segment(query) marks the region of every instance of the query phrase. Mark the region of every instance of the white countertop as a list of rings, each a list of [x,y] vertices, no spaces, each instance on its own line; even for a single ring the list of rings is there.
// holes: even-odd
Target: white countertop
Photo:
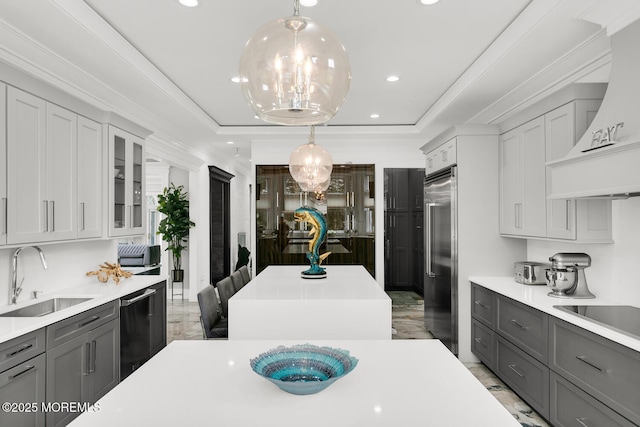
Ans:
[[[232,297],[236,300],[318,300],[322,299],[337,300],[352,299],[391,300],[388,296],[363,266],[357,265],[331,265],[325,266],[328,277],[320,279],[307,279],[300,277],[300,273],[310,267],[307,265],[270,265]]]
[[[390,298],[362,265],[326,266],[327,277],[320,279],[307,279],[300,277],[300,273],[309,267],[305,265],[269,266],[229,299],[228,305],[229,319],[229,339],[281,339],[285,340],[306,339],[324,340],[329,339],[392,339],[392,311]]]
[[[353,371],[317,394],[299,396],[286,393],[252,371],[248,360],[278,345],[290,345],[308,342],[210,340],[206,341],[174,341],[96,403],[96,411],[83,413],[71,423],[69,427],[186,426],[215,425],[230,427],[241,426],[287,427],[303,425],[307,427],[412,426],[426,425],[435,426],[520,427],[519,423],[487,390],[438,340],[328,341],[310,341],[314,344],[342,348],[347,350],[360,361]]]
[[[473,276],[468,279],[472,282],[541,311],[568,322],[637,351],[640,351],[640,340],[589,320],[585,318],[553,307],[555,305],[625,305],[612,302],[599,297],[588,299],[556,298],[547,295],[551,289],[545,285],[525,285],[517,283],[512,277],[483,277]]]
[[[0,343],[1,343],[62,320],[90,309],[120,298],[144,288],[167,279],[166,276],[156,275],[141,275],[128,278],[122,278],[117,286],[112,280],[103,284],[96,279],[94,283],[87,283],[70,287],[66,289],[50,293],[39,294],[38,299],[25,300],[15,305],[7,305],[0,308],[0,313],[7,312],[52,298],[61,297],[93,298],[77,305],[40,317],[0,317]]]

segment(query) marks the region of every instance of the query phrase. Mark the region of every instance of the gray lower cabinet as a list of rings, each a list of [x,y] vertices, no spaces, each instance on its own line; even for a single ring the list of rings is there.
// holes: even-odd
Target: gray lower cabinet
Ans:
[[[42,405],[45,400],[45,373],[46,359],[45,354],[41,354],[0,373],[0,403],[5,405],[0,413],[0,426],[23,427],[45,426],[45,418],[42,409]]]
[[[552,317],[550,332],[550,344],[551,348],[550,363],[549,367],[601,402],[636,424],[640,426],[640,353],[566,322]]]
[[[627,427],[638,426],[615,412],[559,375],[551,371],[550,382],[550,412],[549,421],[556,427],[593,427],[597,426],[608,427]]]
[[[548,420],[549,415],[549,368],[528,354],[521,350],[503,337],[499,335],[497,337],[497,356],[495,370],[494,372],[535,410],[542,416]]]
[[[115,301],[74,316],[52,325],[47,328],[48,341],[46,367],[46,400],[49,404],[67,402],[80,405],[80,410],[57,408],[46,413],[46,426],[64,426],[80,414],[82,409],[94,403],[119,382],[119,334],[120,330],[117,306],[119,301]]]
[[[472,303],[471,345],[474,354],[533,408],[557,427],[597,427],[640,426],[640,353],[581,328],[472,283]]]

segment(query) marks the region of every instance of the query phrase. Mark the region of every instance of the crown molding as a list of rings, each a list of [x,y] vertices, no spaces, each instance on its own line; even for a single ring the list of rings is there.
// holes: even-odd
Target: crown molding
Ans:
[[[598,24],[606,30],[608,37],[614,34],[640,18],[640,3],[636,0],[591,0],[591,3],[581,12],[575,18]]]
[[[419,130],[423,130],[433,122],[471,88],[489,70],[494,66],[508,53],[513,49],[547,16],[560,4],[562,0],[538,0],[529,4],[520,14],[478,58],[425,114],[416,125]]]
[[[506,121],[526,109],[566,87],[596,70],[611,63],[611,49],[610,38],[601,30],[543,69],[538,72],[471,118],[468,122],[497,124]]]
[[[54,4],[88,33],[94,36],[115,53],[125,62],[143,76],[191,115],[197,118],[215,132],[220,128],[219,124],[179,88],[165,75],[98,14],[82,0],[49,0]]]

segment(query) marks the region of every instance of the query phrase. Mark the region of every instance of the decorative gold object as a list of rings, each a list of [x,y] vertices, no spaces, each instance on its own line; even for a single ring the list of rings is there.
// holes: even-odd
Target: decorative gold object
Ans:
[[[100,265],[100,270],[92,271],[86,273],[87,276],[95,275],[101,283],[106,283],[112,276],[115,283],[119,284],[121,277],[128,278],[132,276],[132,273],[127,271],[122,270],[120,265],[117,263],[113,264],[113,263],[106,262]]]

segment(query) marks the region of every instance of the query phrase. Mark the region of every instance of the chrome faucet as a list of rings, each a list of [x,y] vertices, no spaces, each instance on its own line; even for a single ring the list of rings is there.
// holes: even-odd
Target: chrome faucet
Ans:
[[[23,279],[18,286],[17,280],[17,276],[18,256],[22,250],[27,247],[20,247],[14,252],[12,260],[12,271],[11,294],[11,304],[16,304],[18,296],[19,296],[22,290],[22,284]],[[45,258],[44,253],[38,246],[30,246],[38,251],[42,264],[43,268],[47,270],[47,263]]]

